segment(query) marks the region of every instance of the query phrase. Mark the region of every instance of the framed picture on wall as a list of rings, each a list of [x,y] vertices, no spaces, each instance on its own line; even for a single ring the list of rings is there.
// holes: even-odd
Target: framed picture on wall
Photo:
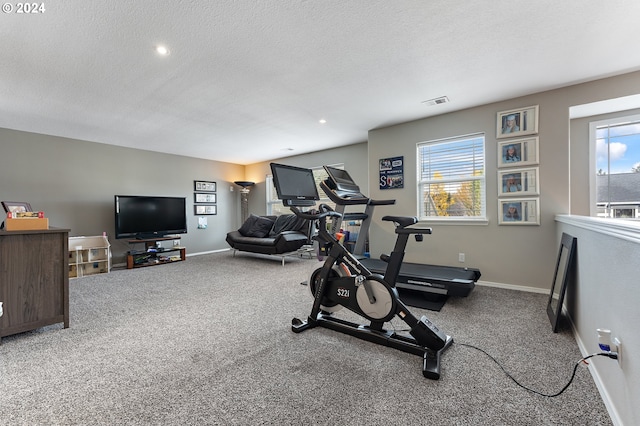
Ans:
[[[217,213],[217,206],[215,205],[194,205],[194,214],[197,215],[216,215]]]
[[[498,159],[497,163],[499,168],[532,165],[538,164],[538,136],[524,139],[511,140],[498,142],[498,147],[497,151],[498,155]]]
[[[525,135],[534,134],[538,133],[538,116],[539,106],[537,105],[519,109],[497,112],[496,135],[497,138],[506,138]]]
[[[512,196],[535,195],[539,195],[539,179],[538,177],[539,167],[533,168],[525,168],[498,170],[498,196]]]
[[[194,181],[194,190],[196,191],[209,192],[216,192],[216,186],[217,188],[216,182],[208,181]]]
[[[499,217],[498,221],[499,225],[540,225],[539,216],[539,198],[512,198],[510,199],[502,199],[498,200],[499,205],[498,212]]]
[[[194,193],[194,202],[197,203],[216,203],[217,201],[217,194],[213,193]]]
[[[397,157],[380,159],[379,162],[379,189],[383,190],[386,189],[399,189],[404,188],[404,160],[402,155]]]

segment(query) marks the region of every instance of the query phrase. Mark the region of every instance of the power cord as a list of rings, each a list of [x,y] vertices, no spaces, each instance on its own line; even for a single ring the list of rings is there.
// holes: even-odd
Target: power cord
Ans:
[[[562,394],[572,383],[575,377],[577,369],[582,362],[588,365],[587,360],[595,356],[605,356],[613,359],[617,359],[618,355],[616,352],[608,352],[594,353],[584,357],[575,364],[571,377],[567,384],[558,392],[554,394],[547,394],[537,391],[526,386],[517,381],[496,359],[484,350],[474,345],[462,343],[456,343],[459,345],[468,347],[479,351],[483,353],[496,363],[505,374],[509,378],[516,384],[528,391],[546,397],[556,397]]]
[[[561,390],[554,394],[546,394],[530,388],[522,384],[515,379],[494,357],[484,350],[474,345],[454,342],[454,344],[471,348],[479,351],[483,353],[498,365],[508,378],[512,380],[517,385],[528,391],[538,395],[550,398],[558,396],[565,392],[574,380],[577,370],[581,363],[588,365],[587,360],[596,356],[604,356],[613,359],[618,359],[618,352],[603,352],[590,354],[581,359],[575,364],[571,377],[566,385]],[[402,332],[408,332],[410,329],[398,329],[393,322],[389,322],[395,333]]]

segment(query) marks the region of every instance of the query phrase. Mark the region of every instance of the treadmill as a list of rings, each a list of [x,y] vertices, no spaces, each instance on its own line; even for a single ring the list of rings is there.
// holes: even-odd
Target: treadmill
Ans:
[[[448,296],[465,297],[475,288],[475,284],[481,275],[480,269],[403,262],[395,285],[400,291],[401,300],[410,305],[439,311]],[[328,166],[323,166],[329,177],[319,185],[330,199],[336,203],[336,211],[342,214],[342,218],[334,218],[331,231],[334,234],[340,231],[343,220],[361,220],[362,222],[353,252],[370,271],[383,275],[387,265],[384,260],[365,258],[364,252],[374,208],[380,205],[390,205],[395,204],[395,200],[372,200],[361,193],[359,188],[347,171]],[[346,207],[355,205],[365,206],[364,212],[352,213],[345,213]]]

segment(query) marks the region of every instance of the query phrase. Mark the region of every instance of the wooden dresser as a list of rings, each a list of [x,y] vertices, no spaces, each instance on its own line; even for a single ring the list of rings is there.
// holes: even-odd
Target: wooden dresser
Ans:
[[[69,327],[68,230],[51,228],[47,230],[19,231],[0,231],[0,300],[3,304],[4,315],[0,319],[0,338],[57,323],[63,323],[65,328]]]

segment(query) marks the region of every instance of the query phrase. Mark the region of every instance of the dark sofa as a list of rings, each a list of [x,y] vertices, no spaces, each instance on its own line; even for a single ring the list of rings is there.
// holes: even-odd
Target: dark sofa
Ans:
[[[227,243],[235,250],[263,254],[280,255],[296,251],[305,245],[309,243],[309,221],[301,219],[292,214],[276,216],[262,216],[250,215],[241,228],[235,231],[228,232],[226,238]]]

